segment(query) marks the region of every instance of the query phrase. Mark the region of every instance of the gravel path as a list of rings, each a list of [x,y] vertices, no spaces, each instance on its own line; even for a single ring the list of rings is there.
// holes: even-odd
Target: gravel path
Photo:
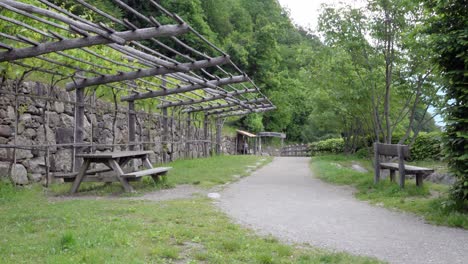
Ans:
[[[49,197],[49,201],[56,202],[72,200],[138,200],[159,201],[163,201],[179,199],[187,199],[192,198],[197,195],[206,195],[207,191],[197,187],[190,185],[184,184],[186,185],[177,185],[175,188],[159,190],[147,193],[141,196],[129,197],[122,197],[117,195],[113,196],[111,195],[107,196],[89,195],[69,195]]]
[[[357,200],[353,197],[351,188],[330,185],[314,178],[309,167],[310,158],[294,158],[275,158],[273,162],[257,171],[251,176],[229,186],[222,192],[218,205],[229,215],[241,223],[258,231],[262,234],[271,234],[286,241],[301,243],[306,242],[319,247],[362,255],[373,256],[391,263],[468,263],[468,231],[425,224],[423,220],[411,215],[392,211]]]

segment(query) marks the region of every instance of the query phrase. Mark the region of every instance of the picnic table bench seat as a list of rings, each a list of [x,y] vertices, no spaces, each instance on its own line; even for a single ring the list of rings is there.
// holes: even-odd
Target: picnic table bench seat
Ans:
[[[123,174],[122,177],[131,178],[136,178],[149,175],[162,175],[166,173],[171,169],[173,169],[170,167],[159,167],[155,168],[137,171]]]

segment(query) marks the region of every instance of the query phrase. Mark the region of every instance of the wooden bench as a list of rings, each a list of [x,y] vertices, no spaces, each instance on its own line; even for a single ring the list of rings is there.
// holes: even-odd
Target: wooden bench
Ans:
[[[127,178],[140,178],[144,176],[148,176],[148,175],[152,177],[154,181],[157,181],[159,178],[159,176],[167,174],[167,172],[171,169],[173,169],[170,167],[156,167],[158,168],[154,168],[128,173],[123,174],[122,177]]]
[[[374,143],[375,170],[374,183],[378,183],[380,179],[380,172],[382,169],[386,169],[390,170],[390,179],[392,182],[395,181],[395,173],[398,169],[400,175],[399,184],[401,188],[404,188],[406,175],[415,175],[416,181],[416,185],[421,187],[423,184],[423,179],[428,175],[434,172],[434,169],[427,168],[408,165],[403,164],[405,159],[410,157],[410,148],[406,145],[400,145],[390,144]],[[390,162],[381,162],[379,158],[382,156],[398,157],[398,163]]]

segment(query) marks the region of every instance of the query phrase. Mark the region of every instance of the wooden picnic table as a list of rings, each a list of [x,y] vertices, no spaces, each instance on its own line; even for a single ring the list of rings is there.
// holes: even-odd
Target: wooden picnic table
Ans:
[[[83,163],[75,177],[71,188],[70,193],[76,193],[80,185],[83,181],[102,182],[108,182],[117,181],[121,183],[126,192],[132,192],[133,188],[128,182],[132,180],[139,179],[143,176],[150,175],[155,182],[160,175],[167,173],[171,168],[169,167],[160,167],[154,168],[149,160],[148,155],[153,151],[122,151],[120,152],[110,152],[87,154],[78,154],[77,157],[83,158]],[[146,169],[129,173],[125,173],[122,168],[124,166],[134,159],[140,159]],[[94,170],[88,170],[91,164],[92,163],[104,164],[107,168]],[[115,174],[110,177],[103,177],[91,176],[101,172],[107,172],[112,170]]]

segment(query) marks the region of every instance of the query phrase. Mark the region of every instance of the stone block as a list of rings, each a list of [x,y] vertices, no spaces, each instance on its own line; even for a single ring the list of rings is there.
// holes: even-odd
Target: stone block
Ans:
[[[73,143],[74,139],[74,129],[72,128],[58,128],[54,131],[56,131],[55,138],[57,144],[64,144]]]
[[[64,113],[65,109],[65,106],[63,102],[59,102],[55,101],[53,105],[54,105],[54,108],[56,112],[60,114],[63,113]]]
[[[51,168],[53,171],[60,172],[66,172],[71,170],[72,166],[72,150],[70,149],[61,149],[56,152],[56,154],[51,157]]]
[[[10,126],[4,125],[0,125],[0,136],[3,137],[10,137],[12,136],[14,132],[12,128]]]
[[[0,178],[7,178],[9,173],[10,164],[11,163],[7,162],[0,161]]]
[[[76,126],[75,125],[75,121],[74,117],[71,116],[63,113],[61,114],[60,115],[60,119],[59,126],[62,127],[68,128]]]
[[[34,174],[34,173],[45,174],[46,170],[46,167],[44,157],[37,157],[35,158],[29,159],[22,162],[22,163],[27,169],[29,171]]]
[[[42,174],[38,173],[34,173],[28,176],[29,180],[29,181],[34,182],[39,182],[41,181],[43,177]]]
[[[25,185],[29,183],[29,181],[27,175],[27,171],[23,165],[19,164],[15,164],[12,169],[11,172],[11,177],[14,183],[20,185]]]

